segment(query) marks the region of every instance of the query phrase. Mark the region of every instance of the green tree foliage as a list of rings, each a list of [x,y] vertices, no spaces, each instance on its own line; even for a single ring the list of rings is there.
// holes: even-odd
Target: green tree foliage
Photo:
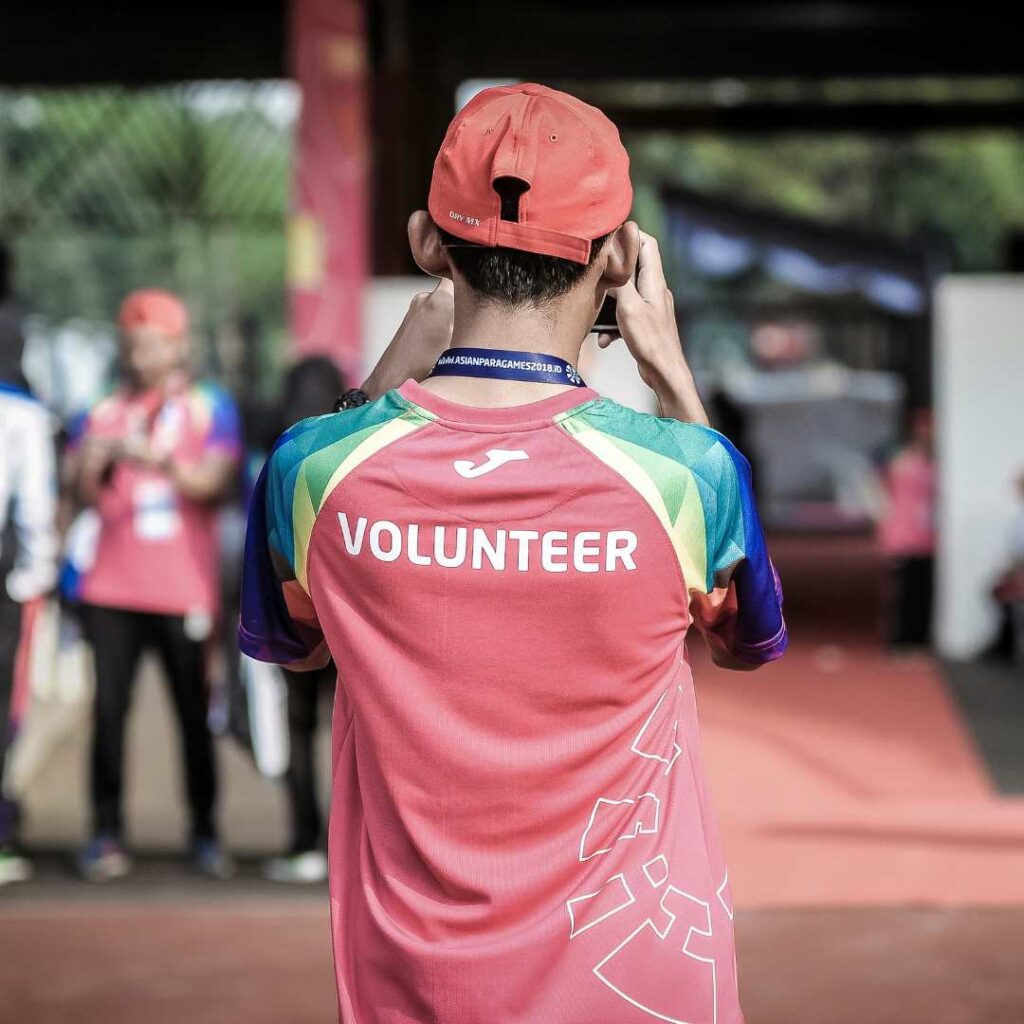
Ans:
[[[284,220],[288,204],[294,115],[293,88],[285,83],[201,83],[141,91],[107,88],[66,91],[0,91],[0,233],[15,250],[18,289],[32,309],[54,323],[77,317],[111,322],[124,293],[138,286],[165,286],[183,294],[193,311],[202,358],[209,368],[222,368],[220,337],[236,333],[241,322],[256,324],[267,351],[279,349],[285,327],[284,264]]]
[[[792,134],[752,137],[658,134],[635,135],[627,139],[635,176],[649,187],[667,181],[757,207],[772,209],[829,223],[849,225],[908,240],[931,236],[944,238],[953,256],[953,269],[963,272],[989,272],[1001,269],[1006,238],[1013,230],[1024,230],[1024,136],[1010,131],[927,132],[899,138],[838,134]]]

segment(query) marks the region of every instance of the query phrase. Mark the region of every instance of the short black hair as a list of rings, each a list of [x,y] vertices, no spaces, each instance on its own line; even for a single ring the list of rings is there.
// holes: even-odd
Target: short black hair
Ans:
[[[540,304],[558,298],[572,289],[584,276],[610,236],[606,234],[592,241],[589,261],[585,264],[562,258],[498,246],[492,247],[467,243],[438,227],[443,243],[447,246],[451,262],[473,291],[510,309],[529,304]]]
[[[448,246],[451,261],[473,291],[510,309],[529,304],[542,304],[566,294],[582,279],[602,249],[609,235],[592,240],[589,258],[586,264],[566,259],[498,246],[494,247],[468,243],[437,226],[443,243]],[[500,177],[492,184],[501,201],[501,220],[519,221],[519,199],[529,187],[524,181],[510,177]]]

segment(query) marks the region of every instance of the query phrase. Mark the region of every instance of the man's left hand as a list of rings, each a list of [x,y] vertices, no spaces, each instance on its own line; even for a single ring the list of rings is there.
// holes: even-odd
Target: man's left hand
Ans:
[[[422,380],[430,373],[438,357],[450,344],[454,319],[454,294],[452,281],[441,278],[433,291],[417,293],[412,300],[404,320],[376,366],[362,388],[372,400],[403,383],[407,379]]]

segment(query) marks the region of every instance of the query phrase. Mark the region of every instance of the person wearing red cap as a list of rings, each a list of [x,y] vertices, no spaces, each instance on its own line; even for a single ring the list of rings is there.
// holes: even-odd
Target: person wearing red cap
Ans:
[[[91,765],[92,839],[78,857],[79,872],[88,880],[103,881],[126,874],[132,867],[123,843],[122,783],[125,724],[137,665],[144,649],[155,648],[163,663],[181,730],[191,822],[191,846],[194,862],[202,872],[219,877],[231,873],[231,862],[218,843],[213,816],[216,786],[212,740],[206,724],[206,647],[219,609],[216,506],[231,492],[241,451],[238,415],[232,399],[218,386],[192,381],[187,372],[189,318],[181,300],[169,292],[147,288],[127,295],[119,314],[122,382],[91,411],[69,469],[80,501],[96,509],[100,525],[95,560],[81,582],[84,622],[95,655],[96,687]]]
[[[482,91],[453,120],[436,159],[428,206],[409,220],[410,245],[420,267],[443,283],[418,298],[363,390],[344,395],[339,413],[304,421],[284,433],[261,476],[250,512],[239,635],[246,654],[299,669],[338,664],[329,859],[333,943],[340,1019],[347,1024],[639,1024],[646,1021],[740,1024],[729,881],[704,779],[686,641],[691,626],[704,636],[718,665],[749,670],[783,655],[787,644],[779,581],[768,557],[744,457],[708,423],[684,357],[656,241],[626,220],[633,200],[626,154],[614,126],[599,111],[566,94],[531,84]],[[618,299],[618,330],[661,407],[659,417],[628,410],[586,388],[575,362],[607,294]]]

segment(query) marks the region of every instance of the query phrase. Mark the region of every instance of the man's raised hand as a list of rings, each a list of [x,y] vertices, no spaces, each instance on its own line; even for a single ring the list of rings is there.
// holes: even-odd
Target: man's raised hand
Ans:
[[[663,415],[707,425],[708,419],[696,390],[682,347],[675,314],[674,300],[666,281],[657,240],[641,230],[637,277],[608,292],[616,298],[619,334],[637,363],[641,378],[656,393]],[[604,332],[598,338],[599,347],[605,348],[615,340],[615,335]]]
[[[454,292],[451,280],[441,277],[433,290],[420,292],[413,297],[406,315],[393,338],[363,387],[372,400],[410,378],[420,381],[430,373],[438,357],[450,344],[454,319]]]

